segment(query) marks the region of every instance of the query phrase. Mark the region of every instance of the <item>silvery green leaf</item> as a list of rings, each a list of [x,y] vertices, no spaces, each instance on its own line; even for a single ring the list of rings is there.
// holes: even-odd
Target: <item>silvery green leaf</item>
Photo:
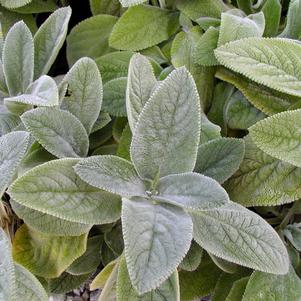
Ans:
[[[36,33],[34,37],[35,56],[34,77],[37,78],[43,74],[47,74],[56,58],[65,40],[67,34],[68,26],[69,21],[71,16],[71,7],[64,7],[57,10],[52,14],[48,18],[40,27]]]
[[[200,141],[200,145],[214,139],[220,138],[221,136],[221,127],[211,122],[203,112],[201,115],[201,126]]]
[[[231,42],[216,49],[215,54],[218,61],[223,65],[232,70],[241,74],[258,83],[287,94],[300,97],[301,95],[301,77],[298,70],[301,68],[301,61],[298,59],[301,55],[301,45],[289,39],[269,38],[248,38]]]
[[[192,77],[186,68],[182,67],[174,71],[161,83],[145,106],[141,113],[136,127],[131,146],[131,158],[139,175],[143,178],[153,179],[159,173],[161,177],[173,173],[189,172],[193,170],[195,164],[200,134],[200,104],[195,84]],[[161,111],[165,112],[164,117]]]
[[[13,12],[16,12],[20,14],[35,14],[39,13],[52,12],[56,9],[57,9],[57,5],[56,5],[55,1],[51,0],[26,0],[31,3],[29,3],[23,6],[16,8],[13,9]]]
[[[228,138],[217,138],[199,146],[197,159],[194,171],[205,175],[214,179],[220,183],[222,183],[228,179],[239,167],[243,159],[245,151],[244,142],[242,139]]]
[[[119,0],[123,7],[128,7],[133,6],[146,2],[146,0]]]
[[[180,301],[180,289],[179,285],[178,272],[176,271],[160,286],[154,290],[148,293],[141,295],[134,289],[131,283],[128,271],[124,257],[120,261],[118,273],[117,284],[117,300],[120,301],[165,301],[167,300]]]
[[[21,117],[22,122],[39,143],[48,151],[59,158],[70,157],[85,157],[88,151],[89,143],[88,137],[85,129],[79,120],[69,112],[55,108],[38,108],[25,112]]]
[[[71,222],[87,224],[97,224],[110,223],[116,221],[120,216],[120,199],[118,196],[102,191],[87,184],[78,177],[73,168],[80,160],[74,159],[64,159],[54,160],[36,167],[27,172],[16,180],[10,187],[9,193],[14,200],[20,204],[27,207],[53,216]]]
[[[299,136],[299,132],[301,125],[301,109],[297,110],[289,111],[277,114],[258,122],[249,129],[252,140],[260,149],[269,155],[289,163],[298,167],[301,167],[301,141]]]
[[[136,198],[131,200],[123,199],[122,204],[122,217],[123,233],[125,245],[125,254],[127,266],[132,285],[141,294],[146,293],[160,286],[174,271],[180,263],[188,251],[192,237],[192,224],[190,216],[180,208],[172,205],[153,202],[152,200],[143,198]]]
[[[133,55],[129,65],[128,76],[126,94],[126,109],[130,127],[133,133],[139,116],[144,106],[150,97],[153,90],[157,82],[157,81],[154,75],[152,67],[148,59],[144,56],[137,53],[138,54]]]
[[[84,126],[88,134],[90,133],[94,124],[99,116],[102,103],[103,94],[102,87],[102,81],[100,73],[96,64],[91,58],[81,58],[72,67],[62,81],[61,85],[68,84],[68,95],[63,99],[62,107],[70,112],[78,118]]]
[[[26,153],[29,141],[29,133],[22,131],[15,131],[0,137],[0,174],[2,175],[0,179],[0,191],[1,197],[5,190],[12,180],[14,176],[21,161]]]
[[[1,112],[0,115],[0,136],[2,136],[14,130],[21,122],[20,117],[14,114],[7,112]]]
[[[6,80],[7,87],[9,92],[10,96],[14,96],[25,92],[27,88],[31,83],[33,79],[34,57],[34,45],[32,35],[30,31],[23,21],[21,21],[12,26],[7,35],[4,43],[2,56],[3,68]]]
[[[26,5],[32,1],[33,0],[1,0],[0,2],[2,6],[6,7],[4,8],[12,9],[21,7]]]
[[[104,112],[100,112],[100,113],[92,128],[91,133],[93,133],[103,128],[108,124],[110,123],[111,119],[110,115],[108,113]]]
[[[219,36],[218,41],[218,46],[221,46],[231,41],[238,40],[243,38],[254,37],[262,37],[265,27],[265,20],[263,12],[256,13],[245,17],[235,14],[235,10],[231,10],[221,14],[221,23]]]
[[[195,240],[206,250],[216,256],[234,263],[265,272],[282,275],[287,273],[289,268],[289,259],[287,251],[281,239],[275,231],[265,220],[255,213],[238,204],[232,202],[220,208],[204,211],[199,211],[191,214],[193,222],[194,231],[193,235]]]
[[[54,80],[50,77],[46,75],[43,75],[31,84],[29,85],[24,94],[3,99],[6,102],[17,102],[37,106],[43,106],[47,107],[56,106],[59,104],[59,99],[58,88]]]
[[[300,252],[301,250],[301,233],[300,224],[296,223],[292,224],[289,224],[283,231],[283,233],[296,250]]]
[[[196,210],[205,210],[219,207],[224,205],[229,202],[229,199],[227,193],[217,181],[201,174],[191,172],[191,173],[175,174],[166,176],[160,179],[157,186],[158,195],[156,195],[157,200],[162,200],[174,205],[182,207],[193,211]]]
[[[107,156],[93,156],[82,160],[75,166],[75,170],[82,180],[95,187],[117,194],[124,196],[134,196],[145,195],[145,187],[143,181],[139,177],[132,163],[131,162],[116,156],[105,155]]]

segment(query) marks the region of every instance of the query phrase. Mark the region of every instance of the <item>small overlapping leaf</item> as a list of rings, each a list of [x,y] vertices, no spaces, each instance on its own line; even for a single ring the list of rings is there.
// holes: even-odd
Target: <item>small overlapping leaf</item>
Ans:
[[[115,25],[109,40],[111,47],[122,50],[133,50],[131,51],[141,50],[155,45],[167,39],[178,30],[179,24],[177,13],[164,9],[153,6],[143,5],[130,7],[121,17]]]
[[[183,173],[181,174],[175,174],[164,177],[160,179],[157,187],[158,193],[157,198],[167,202],[187,209],[196,210],[205,210],[222,206],[230,201],[226,192],[215,180],[203,175],[195,173]]]
[[[4,42],[2,58],[3,64],[3,68],[8,89],[10,96],[14,96],[25,92],[27,88],[31,83],[33,79],[34,65],[34,45],[32,35],[29,29],[24,22],[20,21],[13,26],[9,31]]]
[[[21,161],[26,153],[29,141],[29,133],[22,131],[14,131],[16,132],[9,133],[5,135],[0,138],[0,171],[1,175],[0,182],[0,192],[1,197],[7,187],[9,185],[13,178]]]
[[[78,177],[73,168],[79,160],[77,159],[62,159],[58,160],[54,160],[34,168],[29,171],[19,178],[11,185],[9,193],[14,200],[22,205],[41,212],[49,214],[67,221],[86,224],[100,224],[114,222],[120,217],[120,200],[118,196],[102,191],[87,184]]]
[[[214,179],[220,183],[222,183],[230,177],[239,167],[243,159],[244,155],[244,144],[243,140],[239,139],[229,138],[218,138],[203,144],[201,144],[198,150],[198,154],[196,163],[194,171],[205,175]]]
[[[2,136],[12,131],[17,128],[17,127],[21,122],[20,118],[17,115],[7,112],[0,113],[0,136]]]
[[[250,135],[254,143],[264,152],[274,157],[299,167],[301,167],[301,141],[299,133],[301,126],[301,110],[295,110],[293,111],[283,112],[270,117],[258,122],[249,129]]]
[[[65,7],[57,10],[52,14],[48,18],[40,27],[34,36],[35,58],[34,73],[34,77],[37,78],[43,74],[47,74],[56,58],[65,40],[67,34],[68,26],[69,21],[71,16],[71,7]]]
[[[157,81],[154,75],[152,67],[149,61],[146,57],[139,54],[135,54],[132,58],[130,62],[128,74],[127,86],[126,95],[126,106],[129,123],[132,132],[134,132],[135,126],[138,120],[138,118],[144,106],[150,97],[155,85],[156,85]]]
[[[276,232],[267,222],[255,213],[235,203],[230,203],[227,205],[216,209],[191,213],[194,229],[194,238],[204,249],[217,256],[229,261],[258,270],[275,274],[287,274],[289,266],[289,258],[285,246]]]
[[[201,262],[203,253],[203,249],[193,240],[192,242],[189,250],[182,262],[180,263],[179,268],[186,271],[194,271],[197,269]]]
[[[147,178],[152,179],[159,173],[161,177],[173,173],[189,172],[193,170],[195,163],[200,134],[200,108],[199,99],[193,79],[188,71],[184,67],[176,70],[170,74],[166,80],[161,83],[143,109],[136,127],[131,146],[131,157],[137,171],[142,178]],[[164,110],[164,115],[161,114]]]
[[[88,151],[89,143],[88,137],[85,129],[79,120],[69,112],[55,108],[38,108],[25,112],[21,117],[21,118],[26,127],[39,143],[48,151],[59,158],[70,157],[85,157]]]
[[[65,97],[63,101],[62,107],[70,112],[79,119],[85,128],[88,134],[90,133],[94,124],[99,116],[102,103],[102,98],[103,94],[102,87],[102,79],[96,64],[91,58],[82,58],[76,62],[64,78],[60,85],[67,83],[68,85],[68,96]]]
[[[272,39],[258,38],[248,38],[232,42],[220,47],[215,50],[215,54],[218,60],[221,64],[234,71],[244,75],[258,83],[281,92],[296,96],[301,96],[301,77],[298,70],[301,68],[301,45],[291,40],[287,39],[271,38]]]
[[[132,285],[140,294],[146,293],[158,287],[171,275],[187,253],[192,239],[192,225],[191,218],[181,208],[167,204],[160,204],[147,199],[137,198],[134,200],[123,199],[122,206],[122,216],[123,232],[125,244],[125,255],[128,269]]]
[[[75,171],[81,178],[83,180],[93,186],[117,194],[124,196],[134,196],[145,195],[145,187],[143,181],[139,177],[132,163],[126,160],[116,156],[108,156],[94,156],[81,160],[75,167]]]
[[[6,102],[17,102],[37,106],[43,106],[47,107],[56,106],[59,104],[59,94],[58,88],[54,80],[48,76],[44,75],[29,85],[24,94],[12,97],[6,98],[3,100]]]

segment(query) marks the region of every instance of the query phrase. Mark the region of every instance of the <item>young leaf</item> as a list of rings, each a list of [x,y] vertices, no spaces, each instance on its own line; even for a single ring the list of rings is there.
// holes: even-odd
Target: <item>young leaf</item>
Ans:
[[[117,194],[124,196],[134,196],[145,195],[145,187],[143,181],[139,178],[135,169],[131,162],[116,156],[93,156],[82,160],[75,166],[75,170],[79,177],[84,181],[95,187]]]
[[[69,237],[51,236],[29,229],[26,225],[22,225],[16,232],[13,243],[13,257],[15,261],[21,264],[36,275],[47,278],[54,278],[59,277],[62,272],[77,258],[85,252],[87,239],[87,233],[80,236]],[[71,247],[73,252],[69,252]]]
[[[243,140],[239,139],[229,138],[219,138],[210,141],[199,146],[197,159],[194,171],[205,175],[214,179],[220,183],[222,183],[228,179],[239,167],[243,159],[245,150],[244,144]]]
[[[248,38],[229,43],[216,49],[215,52],[216,57],[221,64],[234,71],[244,75],[258,83],[281,92],[296,96],[301,96],[301,77],[298,70],[301,68],[301,61],[299,58],[301,55],[301,45],[291,40],[275,38],[268,39],[262,38]]]
[[[41,26],[34,36],[35,60],[34,74],[34,78],[38,78],[42,75],[47,74],[56,58],[65,40],[67,34],[68,26],[69,21],[71,16],[71,7],[65,7],[57,10],[52,14],[48,18]]]
[[[254,143],[264,152],[274,157],[299,167],[301,167],[301,141],[298,133],[301,127],[301,110],[295,110],[293,111],[283,112],[258,122],[249,129],[250,135]]]
[[[164,177],[160,179],[157,187],[158,193],[156,197],[158,200],[162,200],[167,202],[187,209],[196,210],[206,210],[219,207],[225,205],[229,200],[227,193],[215,180],[200,174],[194,173],[184,173],[180,174],[175,174]]]
[[[257,299],[266,300],[273,298],[274,300],[289,301],[296,301],[300,300],[301,292],[301,281],[291,266],[288,275],[272,275],[256,271],[253,272],[247,285],[242,301],[252,301]]]
[[[88,134],[90,133],[94,124],[99,116],[102,103],[103,92],[102,89],[102,81],[100,73],[96,64],[91,58],[82,58],[75,63],[64,78],[61,84],[68,83],[68,96],[63,99],[62,107],[70,112],[79,119],[85,128]]]
[[[87,155],[89,144],[88,137],[84,127],[78,119],[69,112],[55,108],[37,108],[26,112],[20,117],[26,127],[40,144],[48,151],[59,158],[70,157],[83,157]]]
[[[119,266],[117,282],[117,297],[118,301],[146,301],[150,300],[155,301],[163,301],[167,300],[180,301],[180,291],[179,284],[178,275],[177,271],[172,274],[170,278],[165,281],[161,286],[154,290],[146,294],[140,295],[138,293],[133,287],[130,280],[128,271],[124,257],[123,257],[120,262]]]
[[[139,116],[144,106],[150,97],[153,90],[157,82],[157,81],[154,75],[152,67],[149,61],[146,57],[139,54],[136,54],[131,58],[129,66],[127,83],[126,96],[126,109],[130,127],[133,133]]]
[[[167,39],[179,29],[179,23],[177,13],[168,10],[157,8],[159,7],[144,5],[140,5],[138,6],[130,7],[120,18],[114,27],[111,35],[109,41],[110,46],[116,49],[123,50],[130,50],[135,51],[144,49],[155,45]],[[148,35],[145,35],[146,31]]]
[[[116,22],[117,18],[113,16],[107,15],[98,15],[93,17],[86,19],[75,26],[70,33],[67,39],[67,59],[70,66],[74,64],[79,58],[88,56],[94,59],[112,51],[112,50],[109,46],[108,40],[111,33],[112,29]]]
[[[189,249],[192,237],[192,224],[190,216],[180,208],[167,204],[154,203],[150,200],[142,198],[136,198],[131,200],[123,199],[122,206],[122,218],[123,232],[125,244],[125,255],[128,269],[132,285],[140,294],[146,293],[158,287],[171,275],[182,260]]]
[[[0,191],[1,197],[5,190],[12,180],[14,176],[21,161],[26,153],[29,141],[29,134],[24,131],[14,131],[16,132],[9,133],[5,135],[0,138],[0,174],[2,175],[0,179]]]
[[[110,223],[116,221],[120,216],[120,199],[116,196],[93,187],[82,181],[74,172],[73,168],[79,159],[67,159],[53,160],[32,169],[19,178],[11,185],[9,193],[14,200],[22,205],[41,212],[49,214],[67,221],[86,224],[97,224]]]
[[[47,107],[56,106],[59,104],[59,94],[58,88],[54,80],[50,76],[43,75],[31,84],[29,85],[24,94],[12,97],[6,98],[3,100],[6,102],[17,102],[37,106],[43,106]]]
[[[193,79],[187,69],[183,67],[171,73],[166,80],[162,82],[145,106],[141,113],[133,138],[131,146],[131,157],[137,171],[142,178],[147,178],[152,179],[159,173],[161,177],[173,173],[189,172],[193,170],[195,163],[199,141],[200,131],[200,108],[199,99]],[[163,117],[162,111],[166,112]]]
[[[229,203],[229,204],[216,209],[191,213],[194,229],[194,238],[204,249],[217,256],[229,261],[258,270],[275,274],[287,274],[289,266],[289,259],[286,249],[277,233],[274,230],[265,220],[253,212],[236,203]]]
[[[9,31],[7,35],[4,43],[2,56],[3,66],[6,82],[10,96],[14,96],[25,92],[27,88],[31,83],[33,79],[34,57],[34,48],[33,39],[30,31],[24,22],[20,21],[13,26]]]

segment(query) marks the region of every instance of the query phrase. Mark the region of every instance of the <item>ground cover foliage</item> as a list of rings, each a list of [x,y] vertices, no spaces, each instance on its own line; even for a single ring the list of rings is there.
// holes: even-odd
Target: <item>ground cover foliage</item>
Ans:
[[[90,283],[90,291],[101,289],[98,301],[190,301],[204,297],[212,301],[301,301],[301,137],[301,43],[301,1],[251,0],[222,1],[218,0],[105,0],[65,1],[43,0],[0,0],[0,49],[2,54],[0,60],[0,192],[0,301],[46,301],[51,296],[64,294]]]

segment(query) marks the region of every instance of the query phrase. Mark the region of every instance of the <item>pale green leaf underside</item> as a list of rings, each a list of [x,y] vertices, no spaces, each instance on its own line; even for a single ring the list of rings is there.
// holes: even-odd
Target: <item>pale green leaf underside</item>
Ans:
[[[99,116],[102,103],[103,92],[102,89],[102,81],[100,73],[96,64],[91,58],[82,58],[77,61],[64,78],[61,84],[68,83],[68,96],[65,97],[63,101],[63,108],[69,111],[79,119],[86,129],[87,133],[90,133],[94,124]]]
[[[194,232],[194,239],[206,250],[216,256],[232,262],[258,270],[275,274],[287,274],[289,266],[289,258],[285,247],[279,236],[267,222],[255,213],[236,203],[229,203],[229,205],[215,209],[191,214],[193,222]]]
[[[154,75],[152,67],[149,61],[146,57],[141,55],[137,53],[131,58],[129,66],[127,85],[126,94],[126,107],[129,124],[133,133],[139,116],[144,106],[148,100],[157,81]]]
[[[151,199],[137,198],[134,200],[123,199],[122,206],[122,215],[123,233],[125,244],[125,255],[131,281],[134,288],[141,294],[146,293],[160,286],[174,271],[183,259],[189,248],[192,237],[192,225],[191,218],[181,208],[167,204],[158,203],[154,204]]]
[[[218,60],[221,64],[234,71],[242,74],[254,81],[276,90],[290,95],[301,96],[301,77],[299,73],[301,66],[301,45],[291,40],[276,38],[248,38],[229,43],[216,49],[215,54]]]
[[[38,142],[48,151],[59,158],[70,157],[85,157],[88,151],[89,143],[88,137],[85,129],[79,120],[72,114],[66,111],[55,108],[37,108],[26,112],[20,117],[26,127]]]
[[[81,178],[84,181],[95,187],[106,190],[106,191],[124,196],[141,196],[145,195],[145,191],[146,189],[143,182],[139,177],[132,163],[126,160],[116,156],[105,155],[103,156],[94,156],[81,160],[75,167],[75,171]]]
[[[49,235],[60,236],[78,236],[88,232],[92,226],[92,225],[85,224],[72,222],[67,221],[39,211],[31,209],[16,202],[10,199],[10,203],[15,213],[31,228],[35,230]]]
[[[161,286],[154,290],[148,293],[141,295],[139,295],[137,291],[133,288],[130,280],[125,260],[123,256],[120,262],[119,266],[117,282],[117,295],[118,301],[164,301],[168,300],[173,301],[180,301],[180,296],[178,274],[176,270]]]
[[[161,177],[166,175],[192,171],[195,164],[200,134],[200,103],[195,84],[192,77],[186,68],[182,67],[172,72],[160,85],[142,110],[133,137],[131,147],[131,157],[137,171],[142,178],[146,178],[153,179],[159,172]]]
[[[290,267],[289,273],[285,275],[271,275],[264,273],[256,271],[253,272],[247,285],[242,301],[268,300],[271,301],[299,301],[301,296],[301,281],[297,275],[292,267]]]
[[[187,209],[196,210],[205,210],[219,207],[225,205],[229,200],[227,193],[220,185],[220,184],[213,179],[200,174],[191,172],[191,173],[174,174],[172,175],[166,176],[160,179],[157,187],[158,193],[157,198],[167,202]]]
[[[299,167],[301,167],[301,141],[300,137],[301,125],[301,110],[295,110],[293,111],[283,112],[270,117],[258,122],[249,129],[250,135],[254,143],[264,152],[274,157]]]
[[[43,106],[48,107],[57,106],[59,103],[59,93],[58,88],[54,80],[48,76],[44,75],[35,81],[26,89],[25,93],[17,96],[6,98],[3,100],[6,102],[17,102],[37,106]]]
[[[239,167],[243,159],[245,150],[244,141],[240,139],[230,138],[218,138],[210,141],[199,146],[197,159],[194,171],[205,175],[214,179],[220,183],[222,183],[230,177]]]
[[[266,206],[279,205],[291,202],[301,197],[301,169],[290,164],[272,157],[262,151],[254,144],[249,136],[245,140],[245,156],[237,172],[225,183],[225,187],[229,194],[231,199],[245,206]]]
[[[10,96],[14,96],[20,93],[24,93],[29,85],[33,79],[34,57],[34,45],[32,36],[30,31],[23,21],[21,21],[12,26],[7,35],[4,43],[2,56],[3,66],[6,82]]]
[[[71,7],[64,7],[57,10],[52,14],[48,18],[40,27],[36,33],[34,37],[35,56],[34,77],[37,78],[43,74],[47,74],[56,58],[60,49],[64,42],[67,34],[68,26],[69,21],[71,16]]]
[[[25,267],[35,275],[46,278],[54,278],[59,277],[68,266],[77,258],[85,252],[87,240],[87,233],[80,236],[74,236],[70,237],[66,236],[52,236],[35,231],[29,228],[24,223],[16,232],[13,243],[13,256],[14,260]],[[73,252],[69,252],[71,248]]]
[[[29,133],[22,131],[14,131],[16,132],[9,133],[5,135],[0,138],[0,175],[1,173],[0,182],[0,192],[1,196],[8,185],[9,185],[13,178],[21,161],[26,153],[29,141]]]
[[[118,196],[102,191],[87,184],[80,179],[72,168],[78,163],[79,159],[61,159],[59,160],[54,160],[34,168],[29,171],[19,178],[11,185],[9,193],[14,200],[22,205],[41,212],[49,214],[67,221],[88,224],[100,224],[114,222],[120,217],[120,200]]]

